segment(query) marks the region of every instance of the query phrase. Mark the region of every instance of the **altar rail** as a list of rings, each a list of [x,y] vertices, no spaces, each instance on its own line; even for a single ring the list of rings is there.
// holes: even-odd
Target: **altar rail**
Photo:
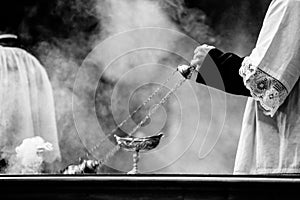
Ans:
[[[86,199],[144,199],[176,199],[174,200],[189,199],[221,200],[226,199],[249,199],[253,200],[260,199],[300,199],[300,177],[290,176],[284,176],[280,177],[272,176],[238,176],[188,175],[121,175],[71,176],[63,176],[44,175],[40,176],[0,176],[0,183],[1,199],[38,199],[42,200],[49,199],[61,199],[65,200]]]

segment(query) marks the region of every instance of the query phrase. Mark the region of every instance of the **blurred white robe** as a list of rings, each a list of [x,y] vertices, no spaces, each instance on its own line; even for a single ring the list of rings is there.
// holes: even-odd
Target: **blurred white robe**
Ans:
[[[281,173],[300,173],[300,87],[299,83],[300,65],[300,0],[274,0],[271,3],[267,13],[255,48],[252,52],[250,56],[245,58],[241,68],[240,73],[244,79],[244,83],[251,92],[254,98],[249,98],[246,107],[243,121],[242,130],[235,163],[234,174],[241,174],[253,173],[258,174]]]
[[[4,47],[0,45],[0,128],[0,151],[8,156],[15,153],[15,147],[21,144],[23,139],[36,136],[40,136],[46,141],[52,143],[54,148],[53,152],[49,153],[45,159],[48,162],[52,162],[56,160],[60,160],[60,153],[57,133],[53,98],[51,85],[45,70],[36,58],[20,48]]]

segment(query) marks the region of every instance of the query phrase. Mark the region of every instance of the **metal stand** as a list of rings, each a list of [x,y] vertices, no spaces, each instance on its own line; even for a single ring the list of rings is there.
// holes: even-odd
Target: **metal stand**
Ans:
[[[138,169],[139,154],[139,151],[135,151],[133,154],[133,169],[126,174],[139,174]]]

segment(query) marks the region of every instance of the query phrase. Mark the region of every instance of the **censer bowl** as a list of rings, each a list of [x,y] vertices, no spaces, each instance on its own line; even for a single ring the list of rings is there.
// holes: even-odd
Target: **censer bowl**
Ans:
[[[147,137],[143,137],[139,138],[139,137],[130,136],[122,137],[115,135],[114,136],[116,140],[118,145],[123,149],[127,151],[137,151],[144,152],[149,151],[157,147],[163,135],[161,132],[160,134],[152,136]]]
[[[133,169],[127,173],[130,174],[137,174],[139,173],[138,169],[139,153],[140,152],[146,152],[151,150],[157,147],[160,141],[160,139],[164,136],[161,132],[160,134],[152,136],[146,137],[138,137],[130,136],[122,137],[115,135],[114,136],[116,140],[118,145],[124,150],[134,152],[133,157]]]

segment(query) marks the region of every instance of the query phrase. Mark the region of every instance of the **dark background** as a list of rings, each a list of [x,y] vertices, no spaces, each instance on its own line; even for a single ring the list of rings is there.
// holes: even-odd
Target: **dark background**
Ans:
[[[101,24],[94,8],[95,0],[69,0],[65,1],[61,0],[2,0],[0,10],[0,31],[15,33],[19,35],[24,45],[34,52],[34,46],[41,41],[50,41],[54,43],[60,38],[73,38],[79,35],[85,36],[88,34],[92,34],[101,32]],[[216,35],[226,38],[231,38],[231,30],[241,31],[242,30],[257,36],[264,15],[270,0],[187,0],[183,1],[179,0],[169,2],[180,4],[185,3],[186,8],[195,10],[196,9],[203,11],[206,14],[205,23],[211,27]],[[174,12],[169,12],[171,18],[175,19]],[[87,40],[88,38],[83,38]]]

